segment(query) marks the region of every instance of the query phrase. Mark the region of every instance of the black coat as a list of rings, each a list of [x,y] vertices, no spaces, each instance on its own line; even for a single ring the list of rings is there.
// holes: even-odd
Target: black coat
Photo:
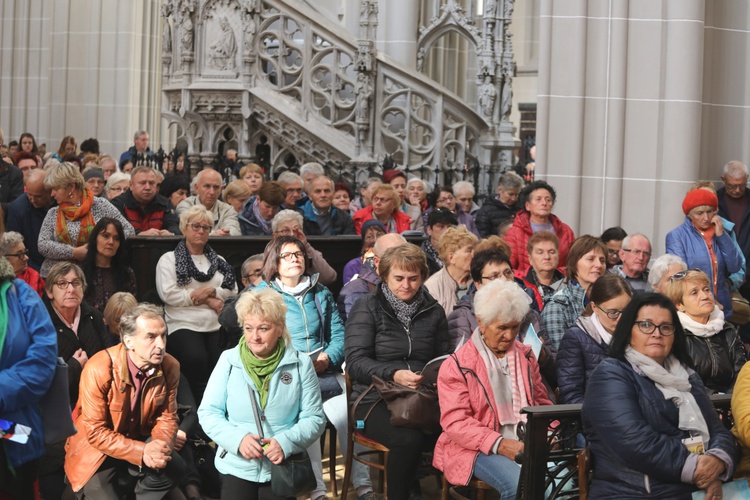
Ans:
[[[78,399],[79,384],[82,368],[78,361],[73,358],[73,354],[79,349],[83,349],[89,359],[98,352],[112,346],[110,335],[104,325],[102,316],[100,312],[85,302],[81,303],[81,313],[77,335],[64,323],[55,311],[49,299],[45,296],[43,300],[57,333],[58,345],[58,356],[63,358],[68,366],[68,377],[71,406],[73,408]]]
[[[583,402],[586,386],[594,370],[602,361],[608,357],[609,347],[600,339],[595,339],[588,331],[595,332],[595,327],[592,323],[590,317],[579,317],[575,324],[566,331],[560,343],[556,361],[557,379],[559,386],[559,404],[578,404]]]
[[[512,206],[508,206],[496,199],[492,198],[486,200],[477,213],[475,220],[477,228],[483,238],[493,235],[497,235],[500,223],[506,220],[515,218],[516,214],[521,208],[518,202]]]
[[[352,396],[351,403],[371,384],[373,375],[387,381],[393,380],[394,372],[404,369],[419,372],[430,360],[451,352],[447,322],[444,310],[423,286],[422,290],[426,299],[413,317],[408,329],[398,320],[395,312],[384,296],[382,289],[384,285],[380,284],[375,292],[357,301],[353,307],[346,322],[345,339],[345,357],[347,371],[352,381]],[[376,400],[379,394],[373,390],[362,399],[363,403],[370,403]]]
[[[736,377],[746,361],[743,344],[734,326],[730,323],[726,322],[722,331],[710,337],[699,337],[692,334],[689,330],[685,329],[689,357],[692,361],[694,370],[698,373],[706,387],[714,392],[731,393]]]
[[[10,203],[23,194],[24,190],[23,173],[14,165],[7,163],[0,159],[0,201],[7,218]]]

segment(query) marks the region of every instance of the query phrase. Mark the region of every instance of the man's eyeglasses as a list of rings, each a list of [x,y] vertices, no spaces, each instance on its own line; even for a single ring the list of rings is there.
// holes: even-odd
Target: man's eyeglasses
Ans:
[[[190,224],[190,226],[192,230],[198,232],[203,231],[208,233],[212,230],[212,226],[210,225],[203,225],[199,223],[195,222],[194,222]]]
[[[702,272],[701,270],[696,268],[692,268],[687,270],[681,271],[674,274],[670,277],[670,281],[678,281],[684,279],[690,271],[695,271]]]
[[[299,260],[303,259],[305,255],[303,252],[299,251],[295,252],[290,252],[280,253],[279,258],[288,262],[292,260],[293,257]]]
[[[737,184],[733,184],[725,182],[724,181],[724,186],[726,191],[737,191],[741,190],[746,189],[747,186],[746,183]]]
[[[639,250],[635,250],[622,248],[621,250],[624,252],[631,253],[637,257],[643,256],[647,258],[650,258],[652,254],[653,253],[645,251]]]
[[[601,307],[597,304],[594,304],[596,308],[597,308],[604,313],[610,319],[614,319],[612,320],[618,319],[621,315],[623,311],[621,310],[614,309],[606,310]]]
[[[659,325],[647,320],[642,321],[636,321],[635,323],[640,331],[645,334],[650,335],[654,333],[657,328],[662,336],[672,336],[675,331],[675,325],[668,323],[664,323]]]
[[[257,277],[261,275],[262,273],[262,269],[258,269],[256,270],[251,272],[244,276],[245,279],[249,279]]]
[[[13,254],[5,254],[5,257],[14,257],[19,259],[23,259],[24,257],[29,255],[29,251],[30,250],[26,249]]]
[[[83,285],[81,280],[76,279],[72,281],[62,280],[56,281],[54,284],[61,290],[67,290],[70,285],[72,285],[74,289],[80,289]]]

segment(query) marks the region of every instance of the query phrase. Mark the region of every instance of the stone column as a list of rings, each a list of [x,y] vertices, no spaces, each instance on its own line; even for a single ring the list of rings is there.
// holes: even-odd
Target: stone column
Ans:
[[[420,2],[416,0],[380,0],[378,5],[379,9],[379,21],[376,47],[398,62],[412,69],[416,69],[417,43]]]

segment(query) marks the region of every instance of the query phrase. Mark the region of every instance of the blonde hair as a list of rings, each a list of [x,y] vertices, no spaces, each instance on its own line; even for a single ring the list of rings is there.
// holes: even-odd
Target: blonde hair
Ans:
[[[86,168],[87,163],[94,162],[98,166],[100,166],[100,157],[97,155],[93,153],[88,153],[83,157],[82,161],[82,165]]]
[[[103,318],[105,323],[108,324],[114,320],[118,320],[125,314],[134,310],[138,303],[135,297],[130,292],[117,292],[111,296],[106,305],[103,312]]]
[[[474,234],[467,230],[465,226],[463,225],[457,227],[452,227],[444,231],[440,237],[437,250],[438,250],[440,258],[443,262],[448,263],[450,254],[469,244],[476,245],[479,240]]]
[[[57,189],[66,187],[72,184],[76,189],[83,190],[85,185],[85,181],[80,171],[79,167],[69,162],[64,162],[51,166],[47,171],[44,181],[44,185],[46,189]]]
[[[241,294],[235,306],[239,326],[244,330],[244,325],[245,319],[249,316],[257,316],[263,318],[282,330],[282,338],[287,346],[291,345],[291,337],[286,322],[287,307],[281,294],[271,288],[266,288],[258,291],[252,291]]]
[[[662,291],[662,293],[670,299],[675,306],[684,304],[683,298],[687,284],[695,283],[709,286],[711,289],[709,277],[703,271],[696,269],[691,269],[686,271],[683,279],[671,279],[667,281]]]
[[[247,183],[242,180],[235,180],[227,185],[223,192],[224,201],[228,202],[228,198],[240,199],[244,198],[246,200],[252,195],[251,191]]]
[[[213,229],[214,221],[213,216],[207,209],[200,205],[193,205],[183,212],[180,216],[179,228],[183,234],[190,222],[207,222]]]
[[[378,273],[382,281],[386,281],[391,271],[395,268],[399,268],[409,272],[419,272],[423,282],[429,277],[429,270],[424,252],[420,248],[413,244],[409,243],[405,243],[400,245],[387,249],[380,259],[378,266]]]
[[[388,195],[392,198],[394,205],[393,214],[401,208],[401,199],[394,187],[389,184],[380,184],[373,192],[372,197],[374,197],[380,193],[384,193]]]
[[[254,173],[261,174],[259,175],[263,176],[263,169],[260,165],[253,163],[249,163],[241,168],[239,172],[239,180],[242,180],[247,174]]]

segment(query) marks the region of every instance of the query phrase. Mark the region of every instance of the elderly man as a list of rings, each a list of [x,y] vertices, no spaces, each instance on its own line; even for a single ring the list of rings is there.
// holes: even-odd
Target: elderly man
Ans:
[[[6,229],[10,231],[15,231],[23,235],[25,243],[29,252],[29,266],[39,271],[44,258],[38,251],[38,239],[41,228],[48,211],[55,203],[51,195],[51,190],[44,187],[44,180],[46,172],[40,169],[34,168],[24,179],[26,193],[13,201],[8,207]]]
[[[282,205],[282,209],[295,209],[298,201],[302,199],[302,197],[304,186],[304,182],[300,176],[292,172],[286,171],[279,176],[277,181],[282,187],[286,189],[286,195],[284,204]]]
[[[172,457],[178,425],[176,395],[180,377],[179,363],[166,352],[167,329],[159,308],[149,304],[140,304],[132,312],[122,316],[120,323],[121,343],[91,357],[85,365],[81,376],[79,401],[76,406],[76,427],[79,431],[66,442],[65,472],[73,490],[80,498],[102,499],[120,498],[124,492],[134,493],[137,499],[161,499],[179,480],[182,472],[178,465],[181,461],[176,454]]]
[[[476,214],[476,225],[482,237],[486,237],[497,234],[500,223],[509,219],[513,219],[518,211],[522,208],[518,201],[518,197],[521,190],[524,186],[524,180],[514,172],[508,171],[501,176],[497,187],[497,197],[486,200]]]
[[[351,216],[347,213],[332,206],[334,190],[334,183],[328,176],[322,175],[315,178],[312,182],[308,201],[300,207],[304,218],[303,227],[305,234],[313,236],[321,235],[325,236],[352,235],[356,234]]]
[[[119,164],[122,165],[129,160],[135,164],[138,156],[152,157],[154,154],[149,147],[149,136],[148,132],[141,130],[135,132],[134,137],[134,145],[132,146],[126,151],[121,154]]]
[[[100,158],[100,165],[104,175],[105,183],[111,175],[117,172],[117,165],[114,160],[114,159],[106,155]]]
[[[628,282],[635,293],[652,292],[652,288],[648,280],[648,276],[649,272],[647,268],[652,252],[652,248],[649,239],[644,235],[640,233],[635,233],[626,236],[622,241],[622,247],[619,251],[619,256],[622,263],[614,266],[607,272],[617,274]]]
[[[241,232],[237,214],[232,206],[218,199],[222,190],[222,182],[221,175],[216,171],[210,168],[199,171],[193,182],[197,195],[188,197],[179,204],[176,210],[178,216],[192,206],[201,205],[211,212],[214,218],[214,229],[211,236],[240,236]]]
[[[735,224],[734,231],[739,245],[744,255],[750,255],[750,194],[747,190],[748,168],[739,161],[730,161],[725,165],[722,177],[723,185],[716,193],[719,201],[719,215]],[[750,287],[746,287],[750,293]],[[743,293],[746,297],[750,295]]]
[[[319,163],[311,162],[305,164],[300,167],[300,175],[304,182],[304,190],[305,194],[309,196],[312,186],[312,181],[318,177],[325,174],[323,167]]]
[[[241,280],[244,288],[248,287],[253,288],[259,284],[263,280],[262,271],[264,258],[264,254],[257,254],[249,257],[244,261],[241,267]]]
[[[137,235],[148,236],[170,236],[176,234],[180,234],[178,217],[174,214],[170,201],[158,193],[156,172],[152,168],[145,166],[139,166],[132,171],[129,189],[115,198],[111,202],[133,226]]]

